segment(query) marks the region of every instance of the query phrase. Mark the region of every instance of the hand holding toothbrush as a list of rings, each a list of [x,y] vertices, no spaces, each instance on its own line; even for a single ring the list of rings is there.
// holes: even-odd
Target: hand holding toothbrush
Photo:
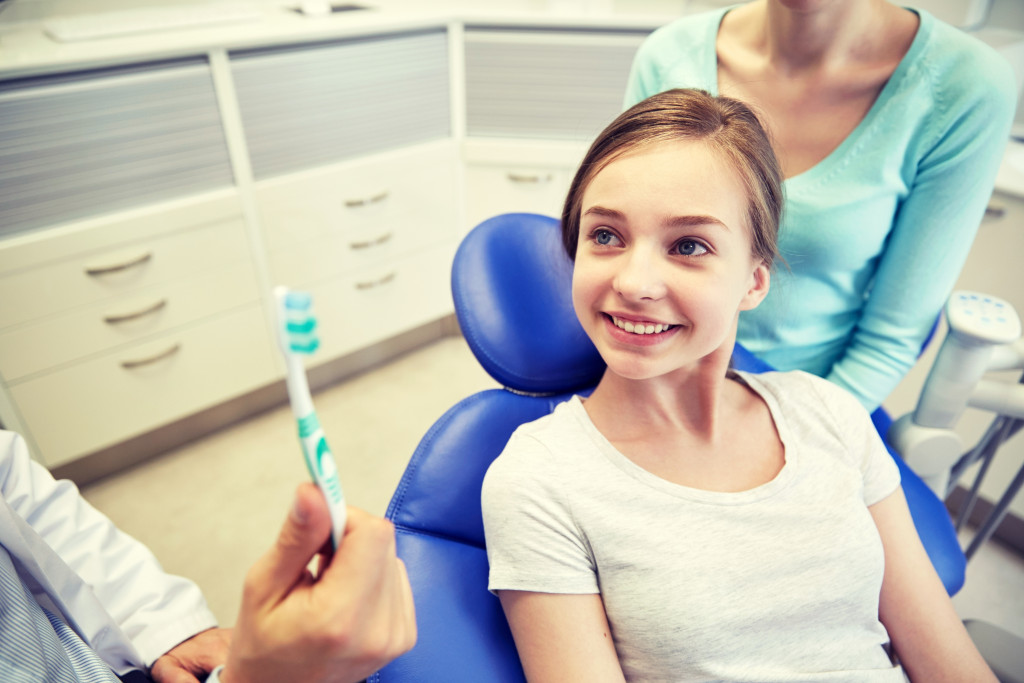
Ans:
[[[225,668],[219,675],[222,683],[257,683],[288,680],[350,683],[362,680],[395,657],[411,649],[417,637],[412,595],[404,565],[396,556],[393,525],[353,507],[348,510],[345,541],[322,566],[316,578],[306,568],[312,558],[323,550],[331,533],[331,518],[325,499],[312,484],[302,484],[297,492],[294,506],[273,548],[255,564],[246,577],[242,605]]]

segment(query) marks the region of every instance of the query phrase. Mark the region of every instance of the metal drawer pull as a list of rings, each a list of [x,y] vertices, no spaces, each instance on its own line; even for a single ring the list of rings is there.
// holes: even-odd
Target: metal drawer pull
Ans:
[[[1005,206],[989,203],[985,210],[985,218],[992,219],[998,219],[1003,218],[1006,212]]]
[[[356,208],[368,205],[380,203],[388,198],[390,193],[390,192],[386,190],[367,199],[360,199],[346,200],[343,204],[348,208]]]
[[[364,249],[384,244],[391,240],[393,236],[393,232],[388,232],[374,239],[370,240],[354,242],[350,242],[350,248],[354,250]]]
[[[98,276],[122,271],[139,266],[151,260],[152,256],[152,252],[146,252],[146,253],[122,263],[109,266],[86,267],[85,272],[90,276]]]
[[[109,324],[116,324],[126,322],[137,319],[156,312],[164,308],[168,304],[167,299],[161,299],[161,300],[143,309],[130,313],[105,316],[104,321]]]
[[[121,366],[126,369],[132,369],[152,364],[169,357],[173,355],[179,351],[181,347],[180,343],[176,343],[166,350],[149,358],[131,361],[122,361]]]
[[[529,184],[539,184],[551,182],[553,178],[552,173],[527,175],[508,172],[507,176],[509,180],[516,183]]]
[[[388,283],[394,280],[397,274],[396,270],[377,280],[367,281],[363,281],[355,283],[356,290],[365,290],[374,288]]]

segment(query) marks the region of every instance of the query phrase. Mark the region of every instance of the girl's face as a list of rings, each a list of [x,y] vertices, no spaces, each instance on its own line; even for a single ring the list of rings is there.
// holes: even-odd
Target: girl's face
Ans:
[[[737,172],[702,142],[684,140],[655,144],[618,158],[597,173],[583,193],[578,247],[573,278],[573,301],[577,316],[612,372],[630,379],[649,379],[689,367],[718,350],[731,353],[739,311],[756,307],[768,291],[769,269],[753,255],[747,219],[747,195]]]

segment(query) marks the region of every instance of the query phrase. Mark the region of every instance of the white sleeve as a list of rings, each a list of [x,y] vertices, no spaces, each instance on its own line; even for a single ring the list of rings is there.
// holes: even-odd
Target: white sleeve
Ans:
[[[901,477],[897,466],[874,425],[868,412],[854,395],[845,389],[829,381],[815,378],[814,386],[824,405],[831,415],[851,460],[860,469],[863,479],[863,494],[865,505],[870,506],[892,494],[900,484]]]
[[[71,481],[56,481],[46,469],[31,459],[24,441],[19,435],[0,430],[0,490],[11,508],[28,523],[43,540],[93,591],[96,597],[130,640],[148,666],[171,648],[199,632],[215,626],[216,621],[197,586],[186,579],[166,574],[150,551],[138,541],[121,531],[105,516],[90,505]]]
[[[566,594],[599,594],[594,562],[587,543],[574,521],[566,492],[571,479],[559,475],[550,468],[551,453],[533,438],[514,434],[503,453],[489,468],[482,487],[482,507],[488,557],[490,566],[489,589],[493,591],[504,589]]]

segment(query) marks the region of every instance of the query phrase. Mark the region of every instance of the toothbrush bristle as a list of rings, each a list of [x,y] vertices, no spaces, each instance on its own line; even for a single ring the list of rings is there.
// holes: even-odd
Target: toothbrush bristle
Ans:
[[[286,316],[285,327],[288,334],[289,348],[296,353],[313,354],[319,346],[319,340],[316,332],[317,322],[312,312],[312,297],[308,292],[294,291],[289,291],[284,299],[284,304]]]

